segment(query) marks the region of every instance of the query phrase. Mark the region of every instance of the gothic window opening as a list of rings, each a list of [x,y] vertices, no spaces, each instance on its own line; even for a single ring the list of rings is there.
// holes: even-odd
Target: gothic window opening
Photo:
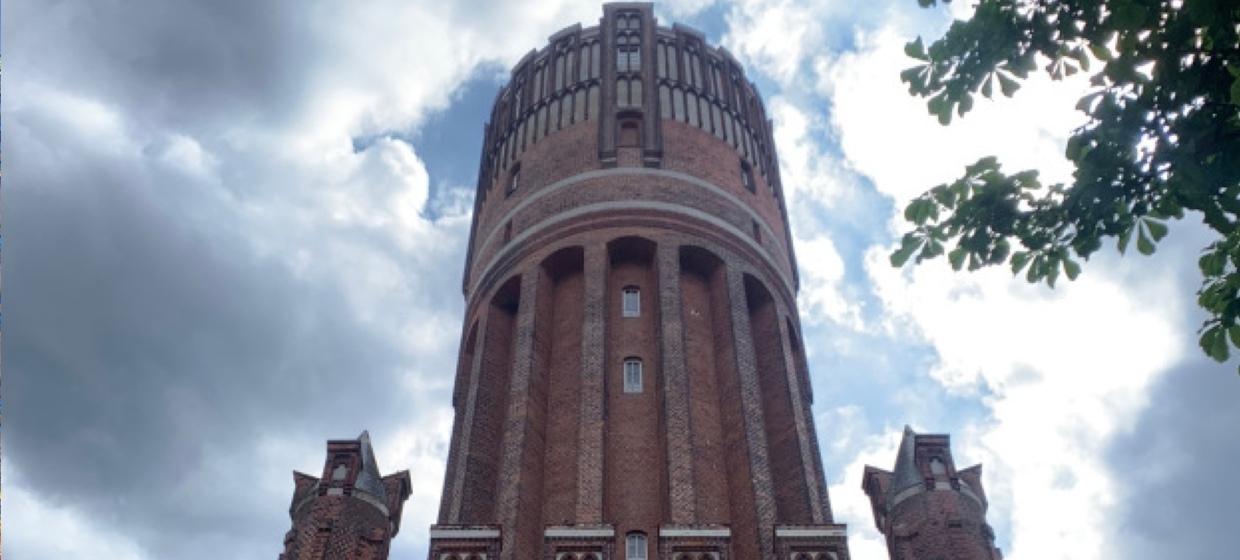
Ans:
[[[642,361],[638,358],[626,358],[623,363],[623,385],[624,393],[641,393],[643,389],[643,370]],[[644,550],[644,539],[643,541],[643,552]],[[636,558],[630,555],[629,558]],[[645,558],[644,555],[639,558]]]

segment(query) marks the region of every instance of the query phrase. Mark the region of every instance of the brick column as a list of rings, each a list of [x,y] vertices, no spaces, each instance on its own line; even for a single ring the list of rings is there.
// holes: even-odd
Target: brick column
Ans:
[[[809,499],[812,522],[816,524],[825,523],[824,514],[825,510],[823,500],[824,493],[820,492],[820,481],[824,479],[813,456],[816,446],[811,445],[812,432],[809,427],[812,420],[812,411],[802,393],[802,386],[797,369],[797,362],[790,344],[791,336],[796,336],[796,332],[789,332],[786,319],[788,313],[782,304],[776,303],[777,321],[781,336],[781,350],[784,356],[785,374],[791,398],[790,402],[797,434],[807,494]]]
[[[584,524],[602,523],[602,501],[604,493],[604,417],[604,377],[607,250],[601,243],[584,246],[584,288],[580,393],[580,422],[578,452],[577,521]]]
[[[445,495],[442,500],[439,523],[451,524],[460,523],[463,491],[466,476],[465,459],[470,448],[471,433],[474,421],[480,372],[482,366],[486,339],[488,313],[481,312],[478,319],[475,349],[472,363],[468,365],[469,374],[463,379],[467,384],[463,413],[457,414],[450,456],[445,477],[444,489]]]
[[[516,560],[517,540],[523,528],[530,522],[541,523],[541,516],[535,512],[523,512],[519,506],[522,498],[538,500],[541,489],[522,483],[525,475],[541,476],[541,472],[527,473],[525,467],[528,453],[542,454],[542,446],[529,446],[526,438],[529,427],[530,386],[533,351],[536,307],[541,268],[534,266],[522,274],[519,305],[516,323],[508,408],[504,426],[502,457],[496,508],[497,520],[501,526],[515,528],[502,532],[502,559]]]
[[[762,408],[762,399],[756,365],[743,272],[729,262],[726,270],[737,370],[741,395],[741,407],[745,428],[759,537],[762,558],[774,559],[773,529],[776,518],[776,507],[767,449]]]
[[[657,248],[658,290],[660,309],[662,371],[664,383],[663,400],[666,429],[668,484],[671,524],[691,524],[697,521],[695,490],[693,482],[692,441],[682,314],[679,256],[679,246],[662,242]]]

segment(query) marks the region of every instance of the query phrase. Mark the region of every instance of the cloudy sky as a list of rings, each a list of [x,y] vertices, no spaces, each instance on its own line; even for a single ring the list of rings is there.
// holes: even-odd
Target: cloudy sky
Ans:
[[[4,546],[12,560],[273,559],[287,528],[293,469],[318,472],[326,440],[371,431],[384,472],[408,468],[415,484],[392,558],[420,559],[437,508],[451,423],[449,396],[463,304],[459,287],[482,123],[507,68],[565,24],[598,21],[598,4],[565,0],[525,3],[480,1],[267,2],[162,0],[119,2],[10,0],[4,4],[5,311]],[[890,468],[901,426],[952,434],[958,465],[984,463],[991,522],[1007,559],[1227,559],[1240,547],[1240,486],[1231,481],[1240,463],[1240,377],[1201,356],[1192,335],[1203,316],[1194,304],[1196,253],[1210,238],[1193,215],[1177,225],[1154,257],[1120,259],[1110,250],[1094,258],[1079,281],[1050,289],[1015,281],[1002,270],[956,275],[939,261],[912,271],[886,265],[904,203],[981,156],[997,154],[1008,169],[1036,167],[1052,178],[1068,178],[1062,143],[1081,117],[1071,109],[1085,83],[1032,80],[1013,99],[980,104],[969,117],[944,129],[899,84],[903,43],[919,34],[936,38],[968,4],[923,11],[912,1],[675,0],[656,7],[661,21],[688,22],[737,55],[760,85],[773,118],[803,279],[800,303],[816,398],[814,409],[834,507],[857,560],[886,558],[859,485],[864,463]]]

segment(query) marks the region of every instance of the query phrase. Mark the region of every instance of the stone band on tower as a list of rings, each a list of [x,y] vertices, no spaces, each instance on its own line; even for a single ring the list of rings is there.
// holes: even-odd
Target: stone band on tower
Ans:
[[[649,3],[612,3],[595,27],[571,26],[551,36],[549,45],[522,58],[497,96],[485,134],[463,286],[467,304],[453,399],[455,418],[438,524],[431,528],[431,560],[533,559],[572,560],[652,559],[683,560],[848,560],[845,532],[832,518],[810,406],[812,398],[795,301],[797,272],[769,121],[759,95],[729,52],[706,44],[701,34],[684,26],[658,27]]]

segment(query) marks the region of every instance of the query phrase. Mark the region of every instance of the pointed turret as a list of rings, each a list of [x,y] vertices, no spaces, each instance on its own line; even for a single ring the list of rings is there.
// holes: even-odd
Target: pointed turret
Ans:
[[[956,560],[1001,560],[1001,553],[994,545],[994,533],[985,520],[987,505],[982,488],[980,465],[957,471],[951,453],[949,436],[945,434],[917,434],[910,426],[905,426],[892,472],[866,465],[862,488],[870,499],[876,527],[885,535],[890,558],[905,560],[937,560],[950,557]]]
[[[328,441],[326,458],[321,478],[294,471],[295,492],[289,514],[294,524],[285,537],[285,549],[280,560],[383,560],[387,559],[390,542],[398,531],[404,502],[409,497],[411,484],[408,470],[383,477],[380,473],[368,431],[364,431],[355,439]]]
[[[364,430],[358,437],[358,441],[360,448],[361,466],[354,484],[355,489],[371,494],[381,502],[386,504],[387,496],[377,464],[368,432]]]
[[[891,500],[903,490],[923,484],[923,479],[916,462],[916,441],[917,435],[910,426],[906,425],[904,430],[892,476],[892,481],[888,491],[888,499]]]

